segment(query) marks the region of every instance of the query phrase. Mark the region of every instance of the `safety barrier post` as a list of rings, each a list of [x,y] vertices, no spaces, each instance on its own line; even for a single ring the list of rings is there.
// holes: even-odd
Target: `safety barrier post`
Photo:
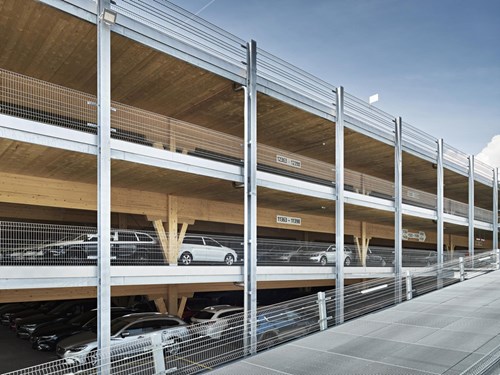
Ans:
[[[327,322],[328,318],[327,316],[326,301],[326,297],[325,292],[318,292],[318,299],[317,301],[319,309],[319,322],[320,330],[322,331],[327,329]]]
[[[465,258],[461,257],[459,259],[460,278],[460,280],[461,282],[465,280],[464,263],[464,259]]]
[[[500,269],[500,250],[498,249],[495,250],[496,258],[496,268],[497,270]]]
[[[411,300],[413,297],[412,278],[410,271],[407,271],[406,274],[406,296],[407,301]]]
[[[152,348],[153,358],[154,362],[155,374],[166,374],[165,362],[165,358],[162,345],[162,339],[161,334],[154,334],[152,337]]]

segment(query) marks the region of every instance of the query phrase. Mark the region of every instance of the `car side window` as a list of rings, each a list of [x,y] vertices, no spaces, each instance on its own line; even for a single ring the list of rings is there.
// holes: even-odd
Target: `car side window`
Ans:
[[[231,311],[222,313],[218,316],[221,318],[230,316],[240,313],[240,311],[236,310],[237,311]]]
[[[134,241],[135,243],[137,240],[137,238],[133,232],[119,232],[118,236],[118,240],[121,241],[130,242]]]
[[[151,242],[152,240],[152,238],[145,234],[140,233],[136,233],[137,237],[138,237],[139,241],[144,242]]]
[[[222,247],[219,243],[214,240],[210,238],[204,238],[205,240],[205,244],[208,246],[218,247]]]
[[[144,323],[148,323],[146,322],[139,322],[132,324],[125,329],[124,331],[129,332],[130,336],[136,336],[145,333],[144,327]]]
[[[186,244],[200,245],[204,245],[203,240],[201,237],[185,237],[183,243]]]
[[[159,329],[163,329],[175,326],[178,326],[180,323],[177,321],[173,319],[167,319],[159,321],[159,326],[158,324]]]

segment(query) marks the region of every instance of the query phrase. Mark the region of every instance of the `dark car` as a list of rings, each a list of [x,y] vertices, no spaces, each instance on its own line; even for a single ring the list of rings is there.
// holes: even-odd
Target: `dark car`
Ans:
[[[50,322],[55,323],[68,321],[73,317],[95,308],[96,308],[97,303],[95,299],[86,300],[66,301],[45,314],[40,314],[24,318],[17,318],[12,322],[11,327],[16,330],[17,335],[19,338],[28,339],[33,331],[41,324]]]
[[[366,260],[366,266],[369,267],[384,267],[387,265],[387,261],[383,255],[387,256],[391,256],[391,252],[387,249],[383,248],[369,248],[367,249]],[[361,260],[359,259],[357,260],[360,265],[361,265]]]
[[[14,310],[11,310],[2,314],[2,319],[1,321],[3,325],[11,325],[14,320],[18,318],[25,318],[31,316],[42,314],[46,313],[57,306],[62,301],[48,301],[50,302],[39,303],[28,305],[20,304],[22,305]]]
[[[14,252],[10,255],[12,261],[16,260],[21,261],[26,258],[32,259],[41,264],[95,264],[97,259],[98,243],[98,237],[97,233],[92,233],[88,234],[82,234],[72,239],[55,242],[34,248]],[[110,233],[111,239],[111,260],[113,263],[132,264],[146,264],[153,260],[156,263],[163,261],[163,256],[156,239],[147,233],[127,230],[115,230]]]
[[[66,322],[51,323],[39,325],[32,333],[30,339],[33,349],[44,351],[50,351],[55,350],[58,342],[65,338],[84,331],[97,332],[97,309],[92,310],[77,316]],[[136,312],[134,309],[122,307],[111,307],[111,320],[124,315]]]
[[[271,308],[260,310],[257,314],[257,345],[259,350],[269,348],[276,345],[277,343],[295,338],[306,334],[317,328],[317,322],[318,318],[303,314],[297,311],[285,308]]]

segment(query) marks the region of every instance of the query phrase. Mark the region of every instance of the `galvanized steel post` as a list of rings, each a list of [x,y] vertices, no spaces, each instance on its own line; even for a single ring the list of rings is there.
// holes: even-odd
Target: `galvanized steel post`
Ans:
[[[402,178],[402,117],[395,118],[395,136],[394,140],[395,144],[394,174],[394,194],[395,198],[394,202],[395,212],[395,222],[394,262],[395,284],[395,303],[397,304],[402,302],[402,187],[403,183]]]
[[[474,195],[474,155],[470,155],[469,158],[468,195],[468,223],[469,221],[468,233],[469,255],[474,257],[474,242],[475,238],[474,231],[474,216],[475,212],[474,210],[475,206]]]
[[[444,249],[444,217],[443,219],[444,211],[444,181],[443,158],[443,145],[444,147],[443,139],[439,139],[437,143],[437,205],[436,209],[437,219],[437,265],[438,269],[437,282],[437,288],[439,289],[443,287],[442,278],[442,272],[444,257],[443,251]]]
[[[98,149],[98,189],[97,193],[98,199],[98,216],[97,220],[98,228],[98,278],[97,289],[98,315],[98,348],[100,352],[100,365],[98,369],[101,374],[109,374],[110,344],[110,321],[111,317],[110,308],[111,299],[110,252],[111,206],[111,164],[110,160],[111,84],[111,56],[110,45],[111,41],[110,26],[104,22],[103,16],[105,9],[110,9],[110,0],[98,0],[97,29],[97,73]]]
[[[326,296],[325,292],[318,292],[317,294],[318,298],[317,303],[318,303],[319,313],[319,326],[321,331],[325,330],[329,327],[328,326],[327,320],[328,321],[326,305]]]
[[[465,258],[461,257],[459,259],[459,269],[460,281],[464,281],[465,277],[465,270],[464,263],[464,259]]]
[[[257,49],[256,42],[252,40],[247,46],[247,78],[245,90],[245,117],[244,182],[244,271],[244,342],[246,354],[255,354],[257,347],[257,325],[256,320],[257,298],[257,283],[256,279],[257,265],[257,187],[256,182],[257,160],[257,70]]]
[[[412,281],[412,277],[410,271],[407,271],[406,274],[406,297],[407,301],[412,299],[413,295]]]
[[[498,244],[498,181],[498,168],[494,168],[493,173],[493,249],[499,249]],[[500,259],[497,259],[497,262],[500,263]]]
[[[336,109],[337,115],[336,119],[335,134],[336,145],[335,149],[336,199],[335,219],[336,231],[336,284],[335,307],[336,324],[340,324],[344,322],[344,87],[338,87],[336,91]]]

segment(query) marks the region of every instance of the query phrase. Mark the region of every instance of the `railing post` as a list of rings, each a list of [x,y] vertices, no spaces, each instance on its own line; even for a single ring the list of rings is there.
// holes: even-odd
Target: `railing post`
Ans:
[[[165,360],[165,356],[163,351],[162,340],[161,334],[154,334],[152,337],[152,349],[154,365],[154,370],[155,368],[154,374],[166,374]]]
[[[494,168],[493,173],[493,249],[498,249],[498,193],[498,168]]]
[[[443,218],[444,212],[444,181],[443,158],[443,139],[439,139],[437,143],[438,147],[437,152],[437,205],[436,209],[437,223],[437,289],[442,289],[443,285],[442,275],[444,256],[443,252],[444,248],[444,222]]]
[[[475,240],[474,231],[474,215],[475,211],[474,192],[474,155],[469,155],[469,161],[468,198],[468,223],[469,221],[468,233],[469,255],[474,258],[474,238]]]
[[[257,75],[257,49],[256,42],[252,40],[247,46],[247,78],[245,90],[245,119],[244,126],[245,130],[244,169],[244,271],[244,345],[246,354],[255,354],[257,349],[257,324],[256,320],[257,302],[257,283],[256,279],[257,265],[257,187],[256,182],[257,160],[257,91],[256,87]]]
[[[402,117],[395,118],[395,169],[394,183],[395,189],[395,198],[394,205],[395,211],[394,254],[395,291],[395,303],[398,304],[402,302],[402,188],[403,184],[402,177]]]
[[[98,204],[97,210],[98,232],[98,275],[97,290],[98,312],[98,349],[100,353],[98,367],[99,374],[105,375],[110,373],[110,341],[111,299],[110,252],[111,208],[111,167],[110,156],[111,106],[111,51],[110,46],[111,42],[110,27],[104,20],[104,11],[110,8],[110,0],[98,0],[97,29],[98,48],[97,55],[97,89],[98,117],[97,121],[98,127],[98,184],[97,188]]]
[[[335,299],[335,310],[336,324],[340,324],[344,322],[344,88],[340,86],[336,91],[336,110],[337,114],[335,130],[335,138],[336,142],[335,153],[336,191],[335,217],[336,243],[336,283],[335,288],[336,292]]]
[[[326,299],[325,292],[318,292],[318,298],[317,303],[318,301],[319,315],[319,323],[320,329],[321,331],[326,330],[328,326],[327,324],[328,316],[327,318]]]
[[[461,282],[464,281],[465,277],[464,266],[464,259],[463,257],[459,257],[459,264],[460,280]]]
[[[407,271],[406,274],[406,297],[407,301],[412,299],[413,297],[412,278],[410,271]]]
[[[495,250],[496,258],[496,268],[497,270],[500,269],[500,250],[498,249]]]

